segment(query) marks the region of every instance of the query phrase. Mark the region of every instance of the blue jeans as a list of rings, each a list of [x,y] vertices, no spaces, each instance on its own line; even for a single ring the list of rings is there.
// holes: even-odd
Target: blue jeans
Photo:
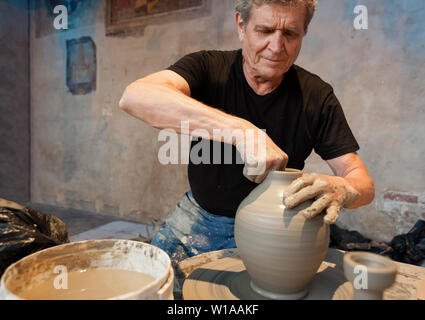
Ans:
[[[234,237],[234,218],[216,215],[209,213],[200,207],[193,197],[192,192],[188,191],[179,202],[173,212],[166,218],[165,223],[157,232],[150,243],[162,249],[170,256],[174,267],[179,262],[189,257],[211,251],[219,250],[223,249],[236,248]]]

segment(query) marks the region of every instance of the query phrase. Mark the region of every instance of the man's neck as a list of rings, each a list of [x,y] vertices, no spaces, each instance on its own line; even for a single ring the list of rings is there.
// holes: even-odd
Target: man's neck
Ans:
[[[283,80],[284,74],[278,79],[265,79],[258,75],[253,71],[249,69],[243,58],[242,64],[244,75],[249,85],[254,91],[258,95],[265,95],[269,93],[274,91],[280,85]]]

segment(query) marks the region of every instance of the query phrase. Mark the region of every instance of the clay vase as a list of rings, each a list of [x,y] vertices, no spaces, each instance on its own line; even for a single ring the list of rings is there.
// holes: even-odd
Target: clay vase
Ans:
[[[263,296],[273,299],[289,300],[302,299],[308,292],[308,287],[325,257],[329,246],[329,226],[323,222],[323,215],[319,215],[309,221],[297,212],[311,205],[312,201],[307,201],[292,209],[286,208],[283,202],[283,193],[292,181],[302,176],[302,172],[294,169],[287,169],[283,171],[271,171],[265,180],[254,189],[241,203],[238,208],[235,220],[235,240],[239,254],[251,279],[250,288]]]
[[[353,300],[383,300],[383,291],[394,283],[397,272],[396,264],[389,258],[374,253],[368,252],[357,251],[355,252],[349,252],[344,255],[343,264],[344,276],[353,284]]]

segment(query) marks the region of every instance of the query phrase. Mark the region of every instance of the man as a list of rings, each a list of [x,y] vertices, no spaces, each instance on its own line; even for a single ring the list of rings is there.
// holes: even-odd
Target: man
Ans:
[[[309,199],[315,200],[311,206],[301,212],[307,219],[323,212],[325,222],[330,224],[336,222],[340,208],[355,208],[370,203],[374,196],[373,182],[356,152],[359,147],[348,125],[341,107],[330,86],[318,77],[294,64],[300,51],[303,38],[315,10],[316,0],[237,0],[236,5],[236,22],[242,49],[235,51],[205,51],[189,54],[167,69],[140,79],[127,87],[120,102],[120,108],[158,129],[173,129],[181,133],[181,121],[189,121],[189,132],[195,136],[212,140],[215,145],[225,142],[233,144],[234,151],[244,155],[245,164],[227,164],[189,163],[188,174],[191,189],[183,198],[154,237],[151,243],[165,249],[175,263],[187,257],[209,251],[235,247],[233,235],[234,217],[239,204],[267,175],[270,170],[283,170],[287,167],[303,169],[305,160],[313,149],[327,162],[335,175],[305,174],[294,182],[285,196],[284,204],[292,208]],[[262,164],[265,170],[253,174],[250,166]],[[238,136],[229,138],[225,132],[238,132]],[[224,133],[215,139],[214,130]],[[261,146],[266,150],[265,157],[261,158]],[[204,140],[192,142],[192,148]],[[257,141],[264,141],[264,146],[259,145]]]

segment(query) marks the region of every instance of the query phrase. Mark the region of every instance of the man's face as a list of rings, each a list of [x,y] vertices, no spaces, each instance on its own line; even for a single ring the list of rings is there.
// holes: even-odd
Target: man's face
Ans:
[[[284,73],[286,73],[296,60],[300,51],[304,32],[304,24],[306,16],[306,8],[301,5],[294,7],[278,4],[266,4],[259,6],[253,5],[249,22],[245,26],[239,13],[236,14],[236,21],[238,28],[239,38],[242,43],[243,55],[245,63],[244,68],[249,72],[251,76],[259,77],[265,80],[271,80],[280,79]]]

